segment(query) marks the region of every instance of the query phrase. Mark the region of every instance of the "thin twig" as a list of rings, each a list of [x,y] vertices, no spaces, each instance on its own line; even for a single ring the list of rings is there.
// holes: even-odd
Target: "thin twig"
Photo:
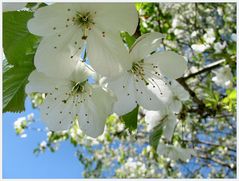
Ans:
[[[184,77],[180,78],[181,79],[186,80],[190,78],[194,77],[205,72],[209,71],[218,67],[223,63],[227,61],[224,59],[217,61],[210,64],[206,66],[205,66],[197,71],[198,72],[192,73]]]

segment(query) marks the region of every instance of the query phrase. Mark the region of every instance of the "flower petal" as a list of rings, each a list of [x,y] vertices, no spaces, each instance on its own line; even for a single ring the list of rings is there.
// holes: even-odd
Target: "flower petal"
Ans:
[[[85,63],[84,63],[80,61],[78,61],[75,67],[75,69],[73,73],[72,74],[69,79],[72,81],[79,82],[83,82],[87,80],[89,76],[90,76],[94,77],[96,73],[90,66]]]
[[[51,77],[64,78],[69,77],[72,73],[80,56],[81,50],[82,48],[83,50],[83,44],[84,42],[80,39],[79,41],[79,37],[81,37],[81,32],[77,32],[77,29],[71,29],[67,32],[62,32],[61,36],[55,35],[51,35],[53,36],[43,38],[39,45],[35,55],[34,62],[34,63],[36,67],[39,72],[42,72]]]
[[[154,51],[158,48],[159,48],[162,43],[162,38],[166,37],[162,34],[157,32],[151,32],[153,33],[148,33],[141,36],[137,39],[131,48],[130,51],[131,56],[135,58],[135,59],[139,59],[139,60],[144,58],[148,55]]]
[[[87,55],[89,59],[90,63],[90,64],[96,71],[97,72],[102,75],[112,77],[118,76],[122,72],[124,68],[128,69],[130,65],[126,62],[129,58],[129,55],[126,48],[123,43],[122,39],[121,39],[119,34],[112,33],[101,31],[97,29],[92,29],[89,34],[89,36],[87,40]]]
[[[9,3],[5,2],[3,3],[2,4],[3,12],[12,11],[14,11],[22,9],[26,6],[27,3],[20,3],[22,2],[16,3],[11,2]]]
[[[46,124],[49,129],[49,130],[56,131],[62,131],[68,129],[69,129],[75,118],[76,113],[71,111],[74,105],[70,103],[65,103],[62,101],[67,99],[66,91],[64,90],[59,89],[57,90],[51,94],[47,95],[47,96],[44,102],[40,107],[41,117],[42,119]],[[67,101],[71,102],[72,97]]]
[[[132,76],[129,75],[129,73],[125,73],[125,74],[121,76],[114,80],[109,81],[108,88],[112,90],[116,96],[118,100],[117,101],[114,105],[114,112],[118,114],[120,116],[125,114],[133,110],[137,105],[135,95],[134,93],[133,80]]]
[[[184,73],[187,68],[187,63],[184,57],[179,55],[178,54],[171,51],[166,51],[162,52],[158,52],[146,58],[145,61],[153,63],[157,65],[158,65],[159,69],[160,69],[161,73],[170,78],[175,79],[181,77]]]
[[[187,149],[189,148],[184,149],[186,148],[175,147],[176,153],[177,151],[178,159],[179,159],[185,162],[191,158],[191,155],[195,155],[195,153],[193,149]]]
[[[157,151],[158,154],[163,155],[167,155],[168,154],[168,150],[167,145],[163,144],[158,144]]]
[[[149,131],[153,129],[155,127],[160,123],[161,116],[161,112],[159,111],[147,111],[145,115],[145,120],[149,127]]]
[[[44,7],[40,8],[35,12],[34,16],[35,17],[28,21],[28,28],[31,33],[41,36],[46,36],[54,34],[62,31],[73,25],[73,23],[72,19],[76,12],[75,7],[74,9],[74,4],[70,3],[54,3],[54,4]]]
[[[87,99],[86,100],[84,104],[81,104],[79,111],[79,125],[82,131],[87,135],[91,137],[97,137],[103,133],[105,125],[105,122],[107,118],[111,113],[112,115],[112,107],[115,100],[116,99],[112,96],[110,94],[100,87],[93,87],[92,90],[92,97],[91,97]]]
[[[34,93],[32,92],[47,93],[52,92],[55,88],[63,85],[67,85],[67,81],[54,79],[55,78],[50,78],[43,74],[34,70],[29,76],[28,78],[29,82],[26,86],[25,90],[27,94]]]
[[[144,75],[149,78],[145,79],[150,83],[147,85],[146,84],[143,80],[140,80],[136,78],[135,81],[134,86],[135,84],[135,94],[139,105],[148,110],[152,110],[155,111],[160,110],[164,110],[168,105],[172,97],[172,93],[170,89],[167,84],[166,80],[157,78],[154,78],[150,75],[146,75],[148,74]]]
[[[172,114],[169,114],[164,122],[163,134],[165,138],[169,141],[171,141],[174,131],[175,127],[177,123],[177,120],[175,115],[171,113]]]
[[[173,92],[173,93],[176,97],[182,101],[184,101],[188,100],[190,96],[188,92],[188,91],[185,90],[183,86],[176,81],[175,80],[171,80],[171,88]]]
[[[173,99],[170,104],[169,107],[170,110],[175,113],[179,113],[180,112],[182,108],[182,104],[180,100],[175,100]]]
[[[103,31],[115,32],[126,31],[130,34],[134,33],[137,27],[138,23],[138,14],[135,7],[134,3],[97,3],[91,5],[94,6],[96,11],[96,15],[94,19],[97,26],[101,27]]]

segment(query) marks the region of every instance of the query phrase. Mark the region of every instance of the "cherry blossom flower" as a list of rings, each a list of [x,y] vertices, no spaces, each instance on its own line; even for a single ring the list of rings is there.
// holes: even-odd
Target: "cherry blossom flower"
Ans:
[[[181,56],[173,52],[169,51],[159,52],[155,52],[161,43],[161,39],[165,36],[159,33],[155,32],[153,33],[149,33],[139,37],[129,51],[129,58],[127,61],[128,64],[122,75],[116,78],[112,79],[108,79],[108,87],[114,92],[118,99],[119,100],[115,103],[114,110],[118,115],[122,115],[130,111],[135,108],[137,104],[148,110],[158,110],[168,104],[172,95],[170,88],[171,81],[168,79],[174,79],[179,77],[183,74],[187,67],[186,60]]]
[[[210,46],[206,44],[207,45],[203,44],[194,44],[191,46],[194,51],[198,53],[202,53],[203,52],[209,48],[210,48]]]
[[[123,60],[125,60],[124,55],[128,55],[120,36],[120,31],[126,31],[131,34],[135,32],[138,22],[138,15],[135,7],[133,3],[54,3],[54,4],[41,8],[35,12],[33,19],[29,20],[28,25],[28,30],[32,33],[43,37],[39,45],[34,59],[37,70],[51,76],[62,77],[61,71],[67,66],[74,67],[74,58],[78,59],[82,52],[86,49],[88,57],[93,68],[101,75],[112,76],[119,74],[122,70],[124,64]],[[65,72],[67,76],[71,74],[71,72]]]
[[[165,155],[163,156],[168,157],[173,160],[180,160],[186,162],[190,159],[191,155],[196,155],[195,151],[193,149],[177,147],[173,145],[159,144],[157,148],[157,153],[161,155]]]
[[[210,28],[209,28],[205,30],[206,32],[207,33],[203,35],[203,37],[204,41],[208,44],[212,44],[216,39],[214,29]]]
[[[106,118],[112,113],[112,107],[115,99],[109,91],[99,85],[91,84],[87,83],[87,78],[94,73],[83,63],[79,61],[75,66],[75,70],[71,72],[73,72],[69,77],[64,79],[60,79],[49,77],[40,72],[34,71],[30,74],[29,78],[29,82],[26,87],[26,91],[28,94],[33,92],[37,92],[46,93],[47,95],[42,105],[39,106],[42,120],[44,121],[50,130],[55,131],[61,131],[69,129],[75,119],[77,119],[80,127],[83,132],[87,135],[92,137],[96,137],[102,134],[104,130],[105,122]]]
[[[224,48],[225,50],[225,48],[227,45],[228,44],[224,41],[223,43],[219,42],[216,42],[214,45],[215,53],[221,53]]]
[[[226,88],[231,88],[233,85],[232,80],[233,82],[233,76],[231,72],[231,67],[230,69],[229,65],[227,65],[222,67],[217,70],[216,70],[212,72],[216,75],[212,78],[212,82],[213,81],[219,86]]]

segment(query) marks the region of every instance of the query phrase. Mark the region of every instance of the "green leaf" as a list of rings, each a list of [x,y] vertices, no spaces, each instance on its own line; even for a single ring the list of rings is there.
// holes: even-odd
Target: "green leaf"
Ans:
[[[121,36],[126,44],[127,44],[128,48],[130,49],[132,45],[133,45],[136,40],[136,38],[132,36],[130,36],[128,32],[121,32]]]
[[[137,11],[139,12],[140,8],[141,10],[142,8],[144,4],[145,3],[136,3],[135,6]]]
[[[33,35],[29,32],[27,28],[27,21],[33,17],[33,12],[21,11],[13,11],[11,12],[3,12],[3,47],[6,58],[3,62],[3,111],[6,112],[10,111],[13,112],[20,112],[24,110],[24,104],[26,96],[25,91],[25,86],[27,82],[28,77],[34,68],[33,61],[34,56],[39,39],[38,37]]]
[[[26,7],[31,9],[32,8],[38,4],[39,3],[27,3]]]
[[[163,124],[161,124],[157,125],[157,126],[153,128],[152,132],[150,133],[149,140],[150,145],[156,150],[159,142],[159,140],[161,137],[163,133]]]
[[[136,128],[137,130],[137,125],[138,109],[139,107],[138,106],[135,108],[130,112],[120,117],[122,118],[119,118],[123,121],[126,127],[127,128],[131,131],[135,130]]]
[[[14,112],[20,112],[24,110],[24,103],[26,95],[25,92],[25,85],[27,84],[28,80],[27,80],[29,75],[34,68],[32,62],[30,62],[24,64],[20,66],[15,66],[9,69],[3,73],[3,112],[9,112],[7,111]]]
[[[27,28],[27,21],[33,17],[33,12],[23,11],[13,11],[11,12],[4,12],[3,15],[3,43],[4,53],[8,62],[9,63],[13,65],[19,65],[25,61],[27,61],[26,58],[29,54],[34,54],[35,52],[36,47],[35,46],[39,39],[38,37],[30,33]]]
[[[9,69],[13,67],[12,65],[8,64],[7,60],[5,58],[3,61],[3,65],[2,63],[3,67],[3,73],[7,72]]]

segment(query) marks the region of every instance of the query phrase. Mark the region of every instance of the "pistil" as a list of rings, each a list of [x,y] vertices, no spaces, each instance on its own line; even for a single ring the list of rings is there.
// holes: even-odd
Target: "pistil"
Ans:
[[[76,16],[77,17],[73,18],[74,24],[78,25],[82,30],[83,34],[82,39],[86,39],[88,35],[88,30],[90,30],[92,26],[93,25],[95,24],[93,20],[93,18],[91,14],[90,13],[90,12],[83,13],[81,12],[77,12]]]

